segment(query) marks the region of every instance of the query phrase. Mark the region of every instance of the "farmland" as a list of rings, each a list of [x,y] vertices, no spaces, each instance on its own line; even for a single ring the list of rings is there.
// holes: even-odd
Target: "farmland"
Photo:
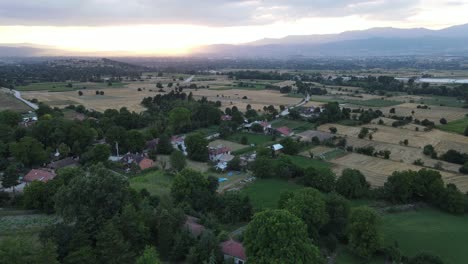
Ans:
[[[456,133],[460,134],[464,134],[465,130],[468,126],[468,117],[465,117],[465,118],[453,121],[445,125],[442,125],[438,126],[439,129],[444,131]]]
[[[272,209],[277,208],[277,204],[280,197],[281,192],[289,191],[293,191],[299,189],[303,187],[294,183],[281,180],[277,179],[259,179],[254,182],[246,187],[242,190],[242,194],[247,195],[250,199],[255,210],[259,211],[263,209]]]
[[[6,110],[10,110],[21,113],[26,112],[32,110],[32,109],[22,102],[17,99],[12,95],[7,92],[7,91],[3,89],[1,90],[0,91],[0,111]]]

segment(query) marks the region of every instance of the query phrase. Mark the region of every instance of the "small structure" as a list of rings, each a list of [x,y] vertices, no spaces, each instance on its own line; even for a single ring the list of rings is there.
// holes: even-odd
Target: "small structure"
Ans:
[[[63,159],[55,161],[52,162],[47,165],[47,168],[54,170],[56,170],[67,167],[73,167],[78,165],[78,160],[71,157],[68,157]]]
[[[272,129],[271,123],[270,125],[267,121],[255,121],[249,124],[245,124],[244,126],[244,129],[251,131],[251,129],[254,124],[258,124],[263,127],[263,132],[266,134],[270,133]]]
[[[174,149],[182,151],[185,154],[183,155],[187,155],[186,147],[185,142],[185,136],[172,136],[171,139],[171,143]]]
[[[225,260],[231,260],[233,259],[235,264],[245,264],[247,259],[244,247],[243,247],[242,243],[240,243],[231,239],[229,240],[221,243],[220,246]]]
[[[195,217],[191,216],[186,216],[186,222],[185,220],[184,226],[190,233],[190,234],[196,238],[200,236],[206,229],[204,226],[198,223],[199,219]]]
[[[278,134],[284,137],[292,136],[295,133],[292,131],[293,130],[285,126],[283,127],[277,128],[276,131]]]
[[[232,116],[228,115],[222,115],[221,118],[222,121],[231,121],[232,120]]]
[[[218,162],[215,167],[217,169],[222,171],[226,170],[228,166],[228,162],[229,162],[234,159],[234,156],[230,154],[223,154],[221,155],[220,155],[217,161],[219,161]]]
[[[276,153],[278,153],[282,151],[284,147],[280,144],[275,144],[271,146],[272,150]]]
[[[27,183],[29,183],[35,181],[39,181],[46,182],[52,179],[56,176],[54,172],[44,168],[40,169],[33,169],[27,174],[23,177],[23,181]]]
[[[159,145],[159,138],[156,138],[146,142],[145,147],[147,150],[151,151],[155,151],[157,148],[158,143]]]

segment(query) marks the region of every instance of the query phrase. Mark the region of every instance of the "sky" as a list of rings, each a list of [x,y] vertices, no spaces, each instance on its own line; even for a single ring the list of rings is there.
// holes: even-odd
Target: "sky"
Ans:
[[[431,29],[439,29],[455,25],[468,23],[468,0],[189,0],[15,0],[0,0],[0,43],[26,43],[56,47],[62,49],[84,52],[129,52],[133,54],[181,55],[190,53],[191,49],[198,46],[213,44],[239,44],[266,38],[279,38],[292,35],[328,34],[354,30],[361,30],[376,27],[389,27],[406,28],[423,27]]]

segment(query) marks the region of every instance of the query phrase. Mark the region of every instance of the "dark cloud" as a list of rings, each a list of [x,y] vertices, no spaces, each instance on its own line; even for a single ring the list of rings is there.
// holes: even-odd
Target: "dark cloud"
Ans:
[[[264,24],[280,20],[291,20],[309,17],[333,17],[349,15],[359,15],[369,17],[401,20],[414,13],[420,0],[287,0],[30,0],[0,0],[0,25],[51,25],[60,26],[137,24],[184,23],[202,25],[227,26],[241,25]]]

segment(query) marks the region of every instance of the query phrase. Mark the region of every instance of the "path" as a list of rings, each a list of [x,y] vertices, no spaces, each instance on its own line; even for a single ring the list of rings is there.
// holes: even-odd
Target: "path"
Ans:
[[[195,76],[196,75],[193,75],[191,76],[182,82],[182,83],[186,84],[191,82]]]
[[[11,90],[11,93],[19,100],[23,102],[35,110],[37,110],[39,108],[38,105],[31,102],[23,98],[22,97],[20,92],[16,90]]]
[[[291,107],[287,108],[278,115],[285,117],[284,116],[290,115],[289,114],[289,110],[294,108],[299,107],[306,104],[310,101],[310,96],[308,93],[307,96],[297,104]]]

